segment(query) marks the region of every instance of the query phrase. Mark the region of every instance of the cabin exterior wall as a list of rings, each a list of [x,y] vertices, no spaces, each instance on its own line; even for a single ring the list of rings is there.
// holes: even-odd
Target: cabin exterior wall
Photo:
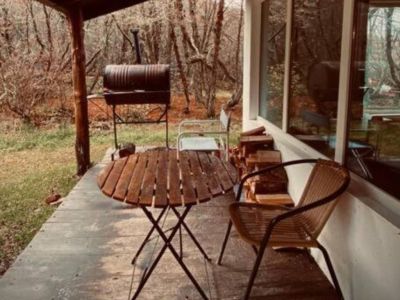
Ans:
[[[399,299],[400,289],[399,281],[400,275],[400,234],[399,223],[400,201],[388,195],[355,175],[351,186],[342,198],[328,222],[320,237],[320,241],[325,245],[330,254],[344,294],[345,299]],[[266,120],[258,116],[260,60],[260,44],[261,0],[246,0],[244,48],[244,70],[243,119],[243,129],[247,130],[262,125],[273,135],[276,148],[282,152],[283,161],[299,159],[325,157],[320,153],[304,144]],[[312,166],[299,167],[287,170],[290,181],[289,192],[296,201],[300,198],[303,187]],[[345,67],[349,62],[349,56],[351,52],[350,38],[352,33],[349,20],[351,13],[345,7],[344,16],[342,48],[347,54],[343,55],[341,62]],[[346,121],[345,109],[347,93],[343,90],[348,86],[349,74],[349,68],[342,68],[339,97],[338,119]],[[316,249],[312,254],[328,278],[329,276],[322,256]],[[387,202],[386,211],[374,206],[374,202]],[[345,138],[343,126],[339,124],[337,136],[341,139]],[[353,1],[345,1],[348,9]],[[335,160],[341,161],[341,155],[336,155]]]

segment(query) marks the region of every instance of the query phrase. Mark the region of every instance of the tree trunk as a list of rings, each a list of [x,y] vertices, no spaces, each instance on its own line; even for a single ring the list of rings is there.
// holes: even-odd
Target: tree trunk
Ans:
[[[241,3],[241,8],[238,27],[237,41],[235,57],[235,64],[236,80],[235,91],[226,105],[226,108],[231,108],[238,104],[240,101],[242,97],[243,90],[242,86],[242,82],[240,74],[241,70],[240,65],[240,52],[242,43],[241,42],[241,35],[243,24],[244,9],[243,8],[244,4],[244,0],[242,0]]]
[[[243,91],[242,86],[239,87],[239,88],[235,90],[236,91],[232,94],[231,98],[226,105],[225,108],[231,108],[237,105],[240,101],[242,97]]]
[[[175,54],[177,64],[181,78],[182,83],[186,100],[186,104],[185,113],[189,113],[190,95],[189,96],[188,84],[186,74],[182,61],[181,56],[177,42],[177,40],[173,24],[171,24],[170,29],[170,36]]]
[[[215,117],[215,105],[216,95],[217,73],[217,69],[219,60],[219,56],[221,41],[221,35],[224,17],[224,0],[220,0],[218,5],[218,9],[216,23],[215,27],[214,50],[214,55],[212,67],[212,72],[210,84],[210,89],[207,102],[207,117]]]
[[[392,32],[392,25],[394,9],[393,8],[389,8],[386,12],[386,54],[388,62],[390,72],[392,80],[396,85],[398,88],[400,85],[400,79],[398,76],[398,68],[393,57],[393,53]]]

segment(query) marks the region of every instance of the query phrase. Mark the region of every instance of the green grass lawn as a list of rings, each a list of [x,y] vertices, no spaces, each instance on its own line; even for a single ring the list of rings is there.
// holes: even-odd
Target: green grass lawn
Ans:
[[[23,250],[43,224],[53,212],[55,208],[47,205],[44,200],[54,191],[65,197],[79,179],[75,176],[76,170],[75,156],[74,149],[75,133],[71,125],[63,128],[48,130],[28,128],[0,132],[0,155],[1,159],[0,178],[0,275],[7,269],[19,253]],[[165,131],[162,125],[144,125],[121,128],[118,139],[122,142],[133,142],[139,146],[164,146]],[[102,159],[107,149],[113,145],[113,136],[112,131],[91,130],[91,159],[95,163]],[[177,126],[170,125],[170,145],[175,146]],[[236,143],[240,125],[234,123],[231,144]]]
[[[0,271],[5,271],[16,256],[29,242],[40,227],[55,209],[45,204],[44,199],[51,194],[52,190],[64,195],[73,187],[77,180],[74,175],[75,169],[73,146],[73,133],[71,129],[43,131],[28,129],[0,133],[0,152],[2,164],[0,172]]]

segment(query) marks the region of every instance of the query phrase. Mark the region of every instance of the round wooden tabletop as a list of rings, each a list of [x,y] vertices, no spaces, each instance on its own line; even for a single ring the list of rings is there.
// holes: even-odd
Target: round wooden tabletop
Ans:
[[[192,205],[208,201],[214,197],[232,190],[238,179],[236,169],[230,164],[213,155],[204,152],[188,151],[180,152],[178,157],[176,150],[158,149],[135,154],[109,163],[99,174],[97,180],[98,185],[104,194],[114,199],[134,205],[152,206],[161,208],[167,206],[183,206]]]

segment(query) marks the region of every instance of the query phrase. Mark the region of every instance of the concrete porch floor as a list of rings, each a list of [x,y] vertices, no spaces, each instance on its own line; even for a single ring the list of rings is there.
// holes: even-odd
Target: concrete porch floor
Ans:
[[[8,271],[0,280],[0,299],[7,300],[28,299],[32,300],[57,299],[128,299],[131,285],[135,291],[142,271],[155,248],[160,247],[161,241],[154,240],[145,248],[134,270],[130,263],[133,256],[150,228],[150,223],[140,209],[135,209],[103,196],[96,185],[96,175],[105,164],[99,164],[89,171],[75,187],[54,214],[43,226],[40,231]],[[211,299],[242,299],[253,264],[255,256],[250,246],[239,239],[235,232],[231,235],[222,266],[217,266],[216,262],[228,221],[227,206],[232,200],[231,195],[225,195],[193,208],[186,220],[193,232],[212,259],[211,263],[206,262],[188,236],[184,232],[184,261],[202,287]],[[252,293],[254,299],[337,299],[335,291],[313,260],[303,252],[277,252],[270,249],[266,254]],[[167,250],[138,299],[202,299],[197,291],[168,250]],[[171,211],[167,218],[164,228],[168,228],[176,221]],[[177,235],[174,240],[175,245],[178,241]]]

